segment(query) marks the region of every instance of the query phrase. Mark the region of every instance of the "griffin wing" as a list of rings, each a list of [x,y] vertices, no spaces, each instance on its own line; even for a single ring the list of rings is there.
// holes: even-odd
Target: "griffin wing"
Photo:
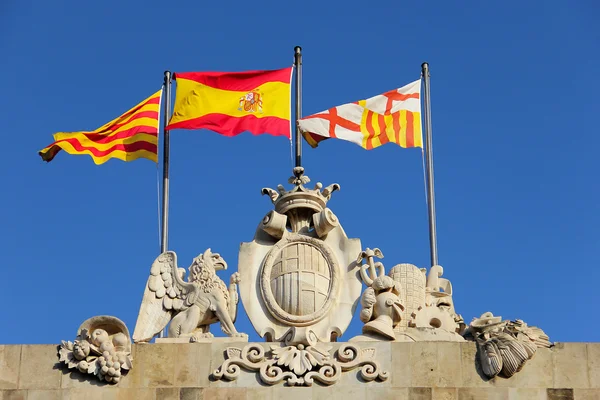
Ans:
[[[156,258],[152,265],[144,293],[133,336],[133,342],[148,342],[157,334],[164,329],[171,319],[173,311],[180,311],[189,307],[187,300],[188,294],[194,293],[196,288],[193,283],[184,282],[185,269],[177,268],[177,257],[175,252],[167,251]]]

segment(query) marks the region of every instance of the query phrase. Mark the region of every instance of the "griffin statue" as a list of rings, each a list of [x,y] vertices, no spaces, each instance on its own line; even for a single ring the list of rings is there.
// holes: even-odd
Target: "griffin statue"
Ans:
[[[210,325],[220,320],[222,332],[230,336],[246,336],[242,333],[238,333],[234,325],[237,313],[239,276],[237,272],[231,275],[229,289],[216,274],[217,270],[227,270],[227,264],[221,256],[207,249],[204,253],[195,258],[189,269],[187,283],[184,279],[185,269],[177,267],[177,258],[175,252],[168,251],[160,255],[152,265],[144,294],[133,336],[133,342],[148,342],[171,322],[168,331],[168,338],[189,338],[194,341],[201,337],[211,337],[209,330]]]

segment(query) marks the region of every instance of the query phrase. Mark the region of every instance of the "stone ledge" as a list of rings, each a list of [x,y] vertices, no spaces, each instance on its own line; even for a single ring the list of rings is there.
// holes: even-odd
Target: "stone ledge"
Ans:
[[[0,346],[0,400],[15,399],[57,399],[82,398],[86,400],[139,398],[144,399],[173,398],[187,399],[224,398],[235,393],[240,399],[273,398],[277,395],[305,400],[312,398],[330,399],[355,397],[384,399],[393,398],[446,399],[450,400],[498,398],[509,399],[600,399],[600,343],[560,343],[550,349],[539,349],[534,358],[527,363],[523,369],[510,379],[500,378],[488,379],[482,376],[476,364],[476,347],[474,343],[427,342],[409,343],[384,342],[374,343],[361,343],[362,347],[374,346],[377,350],[377,360],[391,375],[386,382],[361,382],[356,371],[347,371],[338,383],[328,387],[315,383],[313,387],[290,388],[280,384],[270,387],[261,383],[254,373],[243,370],[236,381],[211,381],[208,376],[224,361],[226,347],[243,347],[247,342],[228,342],[216,341],[212,343],[170,343],[133,345],[134,367],[117,386],[79,377],[77,372],[57,369],[57,345],[12,345]],[[258,343],[267,349],[276,343]],[[332,343],[334,350],[340,347],[343,343]]]

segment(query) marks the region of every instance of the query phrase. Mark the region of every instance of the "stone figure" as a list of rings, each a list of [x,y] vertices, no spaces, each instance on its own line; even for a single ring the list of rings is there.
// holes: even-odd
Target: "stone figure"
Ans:
[[[382,252],[377,248],[372,250],[368,248],[360,253],[357,259],[357,264],[361,264],[364,258],[368,263],[362,265],[360,271],[361,278],[368,287],[363,294],[361,300],[362,309],[360,315],[361,321],[365,323],[363,329],[363,333],[372,333],[380,335],[389,340],[395,340],[395,335],[394,328],[400,323],[404,306],[400,297],[400,285],[389,276],[385,275],[385,270],[382,263],[373,261],[374,257],[383,258]]]
[[[79,328],[76,339],[72,342],[63,340],[58,353],[59,361],[71,369],[76,369],[85,374],[94,375],[102,381],[114,384],[118,383],[126,372],[132,368],[131,345],[128,329],[122,321],[115,317],[109,316],[97,316],[84,321]]]
[[[228,266],[221,256],[207,249],[204,253],[195,258],[189,269],[188,282],[184,281],[185,270],[177,267],[177,258],[174,252],[168,251],[160,255],[152,264],[135,328],[133,338],[134,342],[148,342],[169,324],[168,338],[190,338],[190,341],[212,336],[209,331],[210,324],[220,321],[223,332],[230,336],[247,336],[237,332],[234,324],[237,314],[239,273],[231,276],[229,289],[216,274],[216,270],[225,270]]]
[[[537,327],[530,327],[521,320],[511,321],[502,321],[501,317],[495,316],[490,312],[486,312],[478,318],[474,318],[465,333],[465,337],[476,341],[478,349],[478,357],[483,372],[487,377],[492,378],[498,375],[509,378],[522,369],[526,362],[534,356],[538,347],[551,347],[551,343],[545,333]]]

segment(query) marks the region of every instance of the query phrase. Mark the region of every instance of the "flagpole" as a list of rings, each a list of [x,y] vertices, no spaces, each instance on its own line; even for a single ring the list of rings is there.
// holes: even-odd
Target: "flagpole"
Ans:
[[[164,98],[163,141],[163,162],[162,209],[161,244],[161,254],[168,250],[168,217],[169,195],[169,167],[170,145],[169,131],[166,128],[168,124],[171,108],[171,71],[164,71],[164,84],[165,88],[164,92],[165,100]]]
[[[301,93],[302,71],[302,50],[300,46],[296,46],[294,49],[294,65],[296,70],[295,89],[295,121],[296,119],[295,128],[295,167],[301,167],[302,163],[302,142],[301,133],[298,125],[298,121],[302,115],[302,111],[301,106],[302,102]]]
[[[429,230],[430,250],[431,266],[438,265],[437,241],[436,228],[435,205],[434,182],[432,139],[431,109],[430,100],[430,76],[428,62],[422,63],[422,70],[424,93],[424,114],[426,137],[425,136],[426,153],[425,151],[426,159],[427,193],[427,197],[429,221]]]

